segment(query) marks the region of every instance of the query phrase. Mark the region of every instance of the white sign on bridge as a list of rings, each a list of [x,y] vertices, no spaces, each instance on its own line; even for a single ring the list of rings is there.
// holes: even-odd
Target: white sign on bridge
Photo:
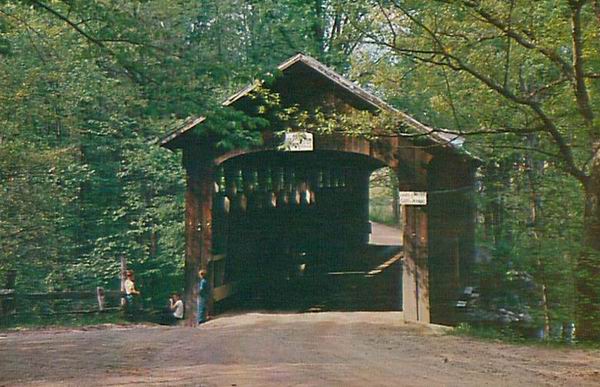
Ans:
[[[399,203],[402,205],[427,205],[427,192],[407,191],[399,191]]]
[[[313,151],[313,134],[306,132],[290,132],[285,134],[284,149],[290,151]]]

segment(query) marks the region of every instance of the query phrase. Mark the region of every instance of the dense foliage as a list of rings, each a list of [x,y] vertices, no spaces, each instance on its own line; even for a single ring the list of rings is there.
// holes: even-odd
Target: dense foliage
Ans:
[[[327,49],[340,29],[325,22],[336,11],[321,4],[309,5],[302,1],[264,2],[228,0],[219,2],[202,0],[194,1],[96,1],[0,1],[0,217],[0,273],[16,268],[18,291],[93,289],[97,284],[117,289],[120,256],[126,257],[130,268],[138,272],[138,285],[146,297],[162,303],[167,292],[181,289],[183,257],[183,204],[184,176],[179,155],[157,148],[156,139],[188,117],[206,113],[213,123],[205,128],[224,134],[221,146],[230,147],[255,139],[239,123],[244,117],[219,110],[223,97],[298,51],[333,56],[334,50]]]
[[[220,110],[221,98],[298,51],[310,54],[370,88],[394,105],[426,123],[467,137],[468,149],[484,161],[479,173],[479,242],[483,278],[501,281],[496,288],[509,288],[515,272],[533,277],[536,293],[527,304],[548,326],[578,317],[588,338],[600,337],[599,241],[600,143],[599,111],[600,75],[600,3],[596,0],[491,1],[333,0],[294,0],[94,1],[0,0],[0,273],[12,268],[18,271],[17,287],[22,290],[88,289],[98,285],[117,287],[119,258],[124,255],[137,273],[142,294],[157,302],[182,286],[184,172],[178,155],[156,147],[156,139],[191,115],[208,114],[214,123],[205,129],[219,131],[225,148],[257,140],[248,129],[260,124]]]
[[[482,159],[480,201],[480,245],[490,251],[493,259],[489,264],[490,278],[506,278],[498,289],[510,287],[509,274],[519,270],[533,276],[539,291],[528,306],[542,313],[547,326],[576,317],[579,338],[600,338],[600,319],[598,278],[600,265],[600,126],[598,93],[600,89],[600,3],[596,1],[429,1],[373,1],[356,2],[351,12],[352,28],[347,30],[350,41],[358,34],[363,43],[361,52],[355,56],[354,74],[379,90],[386,98],[427,123],[467,137],[469,149]]]

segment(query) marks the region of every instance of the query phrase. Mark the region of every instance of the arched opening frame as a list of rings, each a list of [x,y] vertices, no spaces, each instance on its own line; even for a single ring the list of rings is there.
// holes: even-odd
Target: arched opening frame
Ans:
[[[461,287],[467,284],[474,243],[474,207],[471,192],[476,164],[459,156],[445,154],[437,149],[427,152],[400,138],[388,138],[371,141],[354,137],[314,134],[314,150],[306,152],[286,152],[273,145],[258,149],[240,150],[220,154],[205,143],[184,148],[184,162],[187,171],[188,187],[186,194],[186,282],[187,300],[193,300],[197,297],[193,278],[200,267],[209,268],[214,301],[221,302],[236,291],[235,271],[248,269],[240,260],[238,250],[249,252],[267,246],[289,252],[305,250],[300,241],[307,241],[308,248],[318,248],[329,243],[340,243],[340,248],[368,242],[368,178],[372,170],[388,165],[397,173],[400,191],[423,191],[428,193],[427,206],[403,205],[404,247],[402,278],[402,297],[404,316],[407,321],[453,323],[457,321],[453,308],[453,302]],[[224,226],[221,213],[238,211],[233,225],[228,224],[228,238],[222,239]],[[285,227],[292,229],[295,237],[273,235],[272,231],[285,233]],[[231,242],[242,234],[244,241]],[[260,270],[260,262],[255,262],[255,270]],[[193,310],[194,300],[187,307]]]

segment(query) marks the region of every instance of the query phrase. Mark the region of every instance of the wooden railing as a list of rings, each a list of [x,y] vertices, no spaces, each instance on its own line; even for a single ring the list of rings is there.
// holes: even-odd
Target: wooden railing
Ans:
[[[94,291],[65,291],[20,293],[15,291],[15,289],[0,289],[0,317],[31,315],[41,315],[45,316],[52,315],[98,313],[99,312],[114,311],[120,309],[122,294],[119,290],[107,290],[99,287]]]
[[[225,282],[225,264],[226,254],[216,254],[211,259],[209,269],[209,273],[213,276],[212,280],[214,285],[213,294],[213,301],[218,302],[236,293],[237,289],[237,282]]]

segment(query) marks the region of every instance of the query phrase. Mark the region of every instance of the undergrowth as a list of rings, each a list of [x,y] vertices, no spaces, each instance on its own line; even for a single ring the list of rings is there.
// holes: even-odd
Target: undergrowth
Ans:
[[[492,341],[531,346],[538,346],[551,347],[559,349],[571,348],[592,349],[596,350],[600,349],[600,342],[579,342],[575,340],[571,341],[567,341],[553,338],[549,339],[542,339],[531,337],[525,337],[521,333],[510,327],[503,327],[477,326],[466,323],[461,323],[449,332],[450,335],[473,338],[488,341]]]
[[[86,315],[79,315],[69,314],[53,316],[23,316],[4,318],[0,321],[0,331],[34,329],[41,329],[49,327],[75,327],[90,326],[104,324],[124,324],[129,322],[122,313],[116,312],[108,313],[97,313]]]

